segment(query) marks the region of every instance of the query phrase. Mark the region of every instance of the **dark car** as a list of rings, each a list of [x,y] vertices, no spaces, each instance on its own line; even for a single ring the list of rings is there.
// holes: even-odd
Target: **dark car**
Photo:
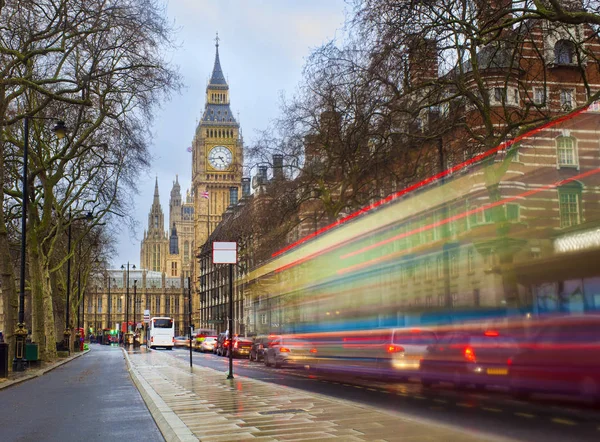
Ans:
[[[249,360],[258,362],[264,360],[264,355],[265,351],[268,347],[269,341],[269,336],[256,336],[253,340],[251,349],[249,355]]]
[[[450,332],[441,337],[437,343],[428,347],[420,363],[420,372],[421,382],[425,387],[436,382],[452,382],[458,389],[471,384],[478,388],[483,388],[487,385],[506,385],[508,381],[509,359],[519,351],[517,341],[512,337],[497,331],[489,330],[487,331],[462,331]]]
[[[233,352],[233,357],[248,357],[252,346],[252,341],[249,339],[241,337],[234,337],[233,340],[232,350]]]
[[[229,343],[228,333],[224,332],[218,335],[216,344],[214,347],[213,353],[218,355],[220,356],[224,356],[227,354],[227,350]]]
[[[567,394],[574,394],[589,402],[600,402],[600,315],[575,315],[570,317],[552,318],[539,325],[538,330],[531,339],[524,342],[519,352],[510,359],[509,375],[511,392],[516,396],[524,397],[533,392]]]

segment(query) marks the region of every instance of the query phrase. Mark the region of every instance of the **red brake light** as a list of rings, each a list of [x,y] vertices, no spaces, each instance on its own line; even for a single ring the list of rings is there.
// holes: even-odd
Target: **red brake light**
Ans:
[[[386,351],[389,353],[396,353],[403,352],[406,350],[401,346],[393,344],[391,344],[387,346]]]
[[[419,333],[422,331],[419,329],[411,329],[410,332],[413,333]]]
[[[175,338],[173,336],[172,340],[173,344],[175,342]]]
[[[495,331],[485,331],[484,334],[485,336],[494,337],[495,337],[499,336],[499,332]]]
[[[311,350],[310,348],[310,353],[316,354],[317,353],[317,349],[316,348],[312,348]]]
[[[470,362],[476,362],[476,359],[474,350],[470,347],[466,347],[464,350],[464,357]]]
[[[279,351],[282,352],[290,352],[290,350],[289,349],[284,347],[280,347]]]
[[[153,342],[154,338],[152,336],[151,338],[151,342]]]
[[[511,366],[513,361],[512,358],[513,357],[509,357],[507,360],[507,365],[510,366]]]

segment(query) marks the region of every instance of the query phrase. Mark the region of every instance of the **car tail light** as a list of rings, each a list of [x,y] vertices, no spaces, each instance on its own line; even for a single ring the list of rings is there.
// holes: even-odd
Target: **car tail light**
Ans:
[[[476,362],[476,358],[475,354],[474,349],[470,347],[466,347],[464,350],[464,357],[470,362]]]
[[[172,342],[174,343],[175,342],[175,338],[172,338]]]
[[[485,331],[484,334],[485,336],[492,337],[498,337],[500,332],[491,330],[489,331]]]
[[[394,344],[391,344],[387,346],[386,351],[389,353],[397,353],[404,352],[405,350],[402,346]]]
[[[284,347],[280,347],[279,351],[282,352],[290,352],[290,350],[289,349]]]
[[[154,340],[153,336],[152,338],[151,336],[151,342],[155,341]]]
[[[310,348],[310,353],[316,354],[317,353],[317,349],[316,348],[312,348],[311,350]]]
[[[512,365],[513,361],[512,357],[509,357],[507,360],[507,365],[510,366]]]

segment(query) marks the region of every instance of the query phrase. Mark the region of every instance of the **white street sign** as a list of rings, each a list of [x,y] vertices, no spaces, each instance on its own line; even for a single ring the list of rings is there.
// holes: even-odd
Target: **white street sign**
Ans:
[[[237,242],[213,242],[213,264],[237,264]]]

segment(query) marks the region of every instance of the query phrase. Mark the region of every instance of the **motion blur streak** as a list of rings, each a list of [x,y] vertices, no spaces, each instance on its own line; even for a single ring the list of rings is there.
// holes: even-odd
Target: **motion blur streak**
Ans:
[[[590,402],[600,398],[600,259],[600,109],[596,104],[489,150],[377,202],[277,253],[270,261],[252,270],[238,286],[249,301],[245,314],[252,329],[265,336],[276,336],[276,352],[268,353],[270,364],[397,381],[418,380],[425,386],[440,382],[462,387],[501,387],[520,397],[541,393],[571,394]]]

